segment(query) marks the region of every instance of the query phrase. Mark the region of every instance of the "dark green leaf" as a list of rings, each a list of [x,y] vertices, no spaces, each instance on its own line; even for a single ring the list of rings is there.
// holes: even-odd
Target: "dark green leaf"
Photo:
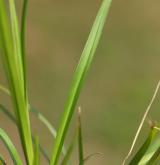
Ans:
[[[147,151],[143,156],[138,165],[148,165],[149,162],[150,165],[154,163],[155,160],[156,162],[157,157],[158,159],[160,148],[160,137],[157,137],[153,139],[149,147],[148,147]]]
[[[83,165],[84,164],[84,160],[83,147],[82,133],[81,118],[81,109],[79,106],[78,113],[78,144],[79,158],[79,165]]]
[[[155,137],[157,133],[157,130],[153,129],[151,129],[149,134],[145,142],[144,143],[140,148],[136,154],[132,159],[129,164],[130,165],[134,165],[139,163],[139,162],[142,158],[148,149],[152,141]]]

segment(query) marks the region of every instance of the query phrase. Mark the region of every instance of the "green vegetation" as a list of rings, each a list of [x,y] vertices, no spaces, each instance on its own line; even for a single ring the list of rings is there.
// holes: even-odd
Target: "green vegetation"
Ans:
[[[81,112],[80,107],[78,114],[78,122],[75,133],[67,150],[64,143],[76,106],[82,88],[85,81],[85,78],[89,69],[97,48],[111,4],[111,0],[103,0],[91,30],[87,41],[81,55],[79,62],[75,71],[66,102],[63,113],[61,117],[59,128],[56,130],[48,120],[37,110],[36,110],[30,105],[28,95],[26,71],[26,62],[25,58],[26,54],[25,45],[26,18],[27,14],[27,7],[28,1],[24,0],[23,3],[21,17],[21,26],[19,29],[19,24],[15,2],[14,0],[8,0],[8,3],[4,0],[0,0],[0,41],[1,45],[0,49],[5,73],[8,84],[8,89],[1,85],[0,86],[0,90],[10,97],[13,105],[14,115],[2,104],[0,106],[0,111],[2,112],[17,126],[26,164],[29,165],[37,165],[41,164],[40,159],[40,154],[42,154],[46,160],[47,163],[51,165],[59,165],[61,153],[63,158],[60,164],[65,165],[70,164],[70,159],[75,146],[77,143],[78,149],[79,162],[75,164],[82,165],[97,153],[85,157],[84,150],[82,133]],[[149,134],[144,143],[128,163],[131,165],[140,164],[138,165],[149,164],[154,164],[159,162],[160,152],[159,128],[158,125],[152,125]],[[34,114],[38,119],[49,131],[55,141],[50,156],[48,155],[41,145],[39,140],[41,135],[33,134],[30,121],[30,113]],[[15,165],[22,165],[23,161],[11,139],[1,127],[0,129],[0,138],[5,145]],[[159,88],[159,83],[156,90],[156,91],[147,110],[144,115],[141,123],[134,140],[133,144],[129,153],[122,164],[126,164],[130,156],[141,129]],[[0,154],[0,163],[5,164],[7,163],[4,156]]]
[[[9,0],[9,14],[7,11],[6,1],[2,0],[0,2],[0,30],[2,46],[2,57],[5,71],[9,86],[10,92],[6,92],[10,94],[15,112],[15,119],[9,114],[9,110],[7,113],[10,118],[15,121],[19,131],[20,138],[26,161],[28,165],[34,164],[38,164],[39,154],[39,142],[36,137],[35,144],[35,149],[34,149],[32,140],[32,136],[29,117],[29,110],[30,108],[28,100],[26,80],[25,52],[25,30],[26,14],[27,2],[28,1],[24,0],[23,5],[21,24],[21,31],[19,31],[17,14],[14,0]],[[91,62],[100,38],[100,37],[109,8],[111,1],[109,0],[104,0],[99,11],[96,19],[83,52],[75,73],[64,112],[61,122],[60,127],[58,130],[57,135],[54,130],[49,123],[40,113],[36,113],[38,117],[48,128],[55,137],[56,134],[56,141],[53,147],[53,152],[51,155],[51,159],[50,164],[54,165],[58,163],[59,158],[67,131],[71,120],[80,91],[83,81]],[[15,164],[22,164],[15,149],[6,134],[1,130],[1,137],[9,149],[13,160]],[[3,86],[2,89],[6,89]]]

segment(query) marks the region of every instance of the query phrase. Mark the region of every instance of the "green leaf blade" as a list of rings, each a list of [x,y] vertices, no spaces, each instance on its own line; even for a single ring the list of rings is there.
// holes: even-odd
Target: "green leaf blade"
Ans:
[[[159,137],[154,139],[153,138],[152,142],[148,148],[147,152],[144,154],[142,158],[138,164],[139,165],[149,165],[153,164],[154,160],[155,162],[156,160],[159,156],[160,152],[160,139]]]
[[[31,106],[30,111],[38,118],[36,119],[40,119],[39,120],[49,131],[53,137],[54,138],[56,138],[57,134],[57,131],[56,130],[44,115],[34,108],[32,107]],[[66,150],[64,145],[63,144],[62,151],[63,155],[67,154],[66,153]]]
[[[8,150],[11,156],[14,163],[14,164],[21,165],[22,165],[22,162],[18,153],[15,147],[6,133],[0,128],[0,138],[3,142]]]
[[[0,164],[5,165],[6,165],[6,162],[3,156],[1,154],[0,157]]]
[[[39,139],[37,135],[34,139],[35,143],[34,152],[34,158],[33,165],[39,165],[40,161],[40,156],[39,153],[40,155],[39,150],[40,152],[39,143]]]
[[[33,149],[31,135],[29,116],[28,107],[28,101],[26,95],[25,96],[26,90],[23,67],[21,51],[20,37],[18,28],[18,24],[14,0],[9,0],[9,4],[10,8],[9,7],[11,22],[11,28],[9,22],[8,15],[5,2],[2,0],[0,0],[0,33],[2,42],[3,50],[4,53],[2,55],[4,67],[7,76],[8,82],[10,88],[12,101],[14,106],[15,113],[17,122],[18,122],[19,133],[21,137],[21,141],[26,159],[29,165],[33,163]]]
[[[139,162],[142,158],[148,149],[152,141],[155,137],[157,133],[157,130],[153,129],[151,129],[149,134],[143,145],[142,145],[138,151],[132,159],[129,164],[130,165],[134,165],[139,163]]]
[[[82,132],[81,117],[81,109],[79,106],[78,113],[78,144],[79,158],[79,165],[83,165],[84,163],[84,158],[83,147]]]
[[[88,39],[85,46],[83,51],[78,65],[74,75],[70,91],[65,106],[63,115],[61,119],[60,125],[55,143],[55,145],[52,154],[51,161],[51,165],[56,165],[59,159],[59,158],[61,151],[62,145],[63,145],[66,134],[77,102],[83,82],[92,60],[98,44],[107,15],[111,4],[111,0],[103,0],[102,4],[99,11],[94,23]]]
[[[7,117],[17,126],[17,122],[15,118],[10,112],[10,111],[1,104],[0,105],[0,111],[4,113],[6,116]],[[39,145],[39,149],[41,153],[49,164],[50,161],[49,156],[47,154],[40,144]],[[35,140],[32,134],[32,138],[34,145],[36,141]]]

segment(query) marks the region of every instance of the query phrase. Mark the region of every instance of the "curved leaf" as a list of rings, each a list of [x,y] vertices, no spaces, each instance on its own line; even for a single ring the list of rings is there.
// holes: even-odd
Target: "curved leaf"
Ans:
[[[0,128],[0,138],[3,142],[7,148],[11,156],[14,163],[14,164],[21,165],[22,165],[22,162],[17,151],[15,147],[6,133]]]
[[[160,153],[160,138],[159,137],[155,139],[154,139],[150,145],[147,151],[142,158],[138,164],[139,165],[147,165],[149,163],[151,165],[151,161],[152,162],[157,159]]]
[[[11,97],[14,107],[14,108],[16,119],[18,123],[18,128],[21,139],[22,146],[27,163],[30,165],[33,163],[33,150],[31,134],[29,117],[28,106],[28,101],[26,95],[26,89],[24,77],[24,72],[23,68],[21,52],[20,37],[18,27],[18,22],[16,13],[15,4],[14,0],[9,0],[9,10],[10,16],[9,18],[8,15],[7,10],[6,3],[4,0],[0,0],[0,32],[2,43],[3,51],[2,56],[4,67],[6,74],[9,86],[11,93]],[[9,20],[10,17],[10,21]]]
[[[32,112],[46,127],[50,132],[54,138],[56,138],[57,132],[56,130],[52,125],[44,116],[44,115],[34,108],[32,107],[33,108],[29,108],[30,112]],[[12,121],[16,123],[16,122],[15,118],[11,114],[4,106],[0,104],[0,109],[3,110],[3,111]],[[10,96],[10,92],[7,88],[2,85],[0,85],[0,90],[6,94]],[[41,150],[43,154],[47,159],[49,162],[49,159],[47,155],[41,147],[40,145],[40,150]],[[62,152],[65,156],[66,152],[65,147],[63,145]],[[31,107],[30,104],[29,107]]]
[[[10,92],[7,88],[0,84],[0,90],[4,93],[10,96]]]
[[[30,108],[30,111],[35,114],[33,115],[37,115],[35,116],[40,120],[43,125],[44,123],[44,127],[45,125],[46,127],[54,138],[56,138],[57,134],[57,131],[56,130],[44,115],[38,111],[34,108]],[[64,156],[66,154],[66,150],[64,145],[62,148],[62,152]]]
[[[15,117],[8,111],[10,110],[7,110],[1,103],[0,106],[0,111],[2,111],[13,123],[17,125],[17,124]],[[47,161],[49,164],[50,160],[49,157],[42,147],[41,146],[39,143],[39,147],[40,151],[44,157]],[[32,134],[32,139],[35,144],[35,141],[33,137],[33,136]]]
[[[160,147],[159,147],[150,159],[146,165],[149,165],[158,164],[158,163],[160,160]]]
[[[6,162],[2,155],[0,155],[0,164],[5,165],[6,165]]]
[[[145,142],[144,143],[133,158],[132,159],[129,164],[130,165],[134,165],[139,163],[139,162],[142,158],[148,149],[151,143],[155,137],[158,131],[155,129],[151,129],[149,134]]]

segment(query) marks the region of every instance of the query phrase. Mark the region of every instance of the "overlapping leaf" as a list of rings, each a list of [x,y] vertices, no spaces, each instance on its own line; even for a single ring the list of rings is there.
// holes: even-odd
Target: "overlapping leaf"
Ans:
[[[148,149],[150,145],[152,142],[152,141],[155,137],[158,131],[154,129],[151,129],[151,130],[146,140],[143,145],[142,145],[138,151],[132,159],[129,164],[130,165],[134,165],[139,163],[139,162],[142,158]]]
[[[0,1],[0,34],[2,42],[3,50],[2,58],[3,58],[4,69],[5,69],[8,82],[11,93],[11,96],[14,107],[16,119],[18,123],[18,127],[21,141],[26,160],[29,165],[33,163],[33,149],[31,135],[29,119],[28,106],[28,101],[26,95],[25,76],[23,63],[22,58],[20,35],[18,27],[18,24],[14,0],[9,0],[9,8],[10,20],[8,19],[8,15],[6,6],[5,1],[1,0]]]
[[[22,162],[18,153],[15,147],[10,139],[6,133],[0,128],[0,138],[3,142],[8,150],[14,163],[14,164],[18,165],[22,165]]]

